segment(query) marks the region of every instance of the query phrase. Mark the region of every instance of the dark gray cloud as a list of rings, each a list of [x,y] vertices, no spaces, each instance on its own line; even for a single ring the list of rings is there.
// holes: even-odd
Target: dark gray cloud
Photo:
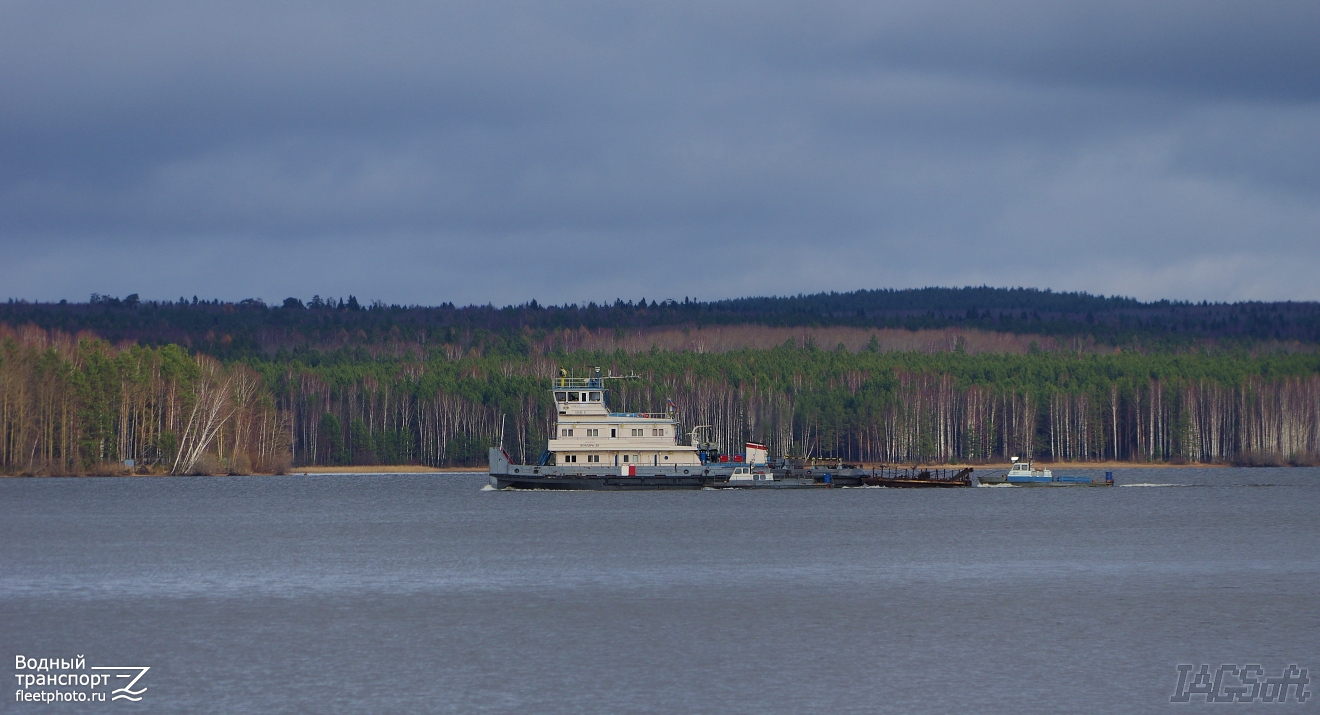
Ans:
[[[152,5],[5,4],[0,17],[0,283],[12,297],[78,299],[93,291],[165,298],[197,294],[230,298],[349,293],[396,302],[512,302],[727,296],[928,284],[1030,285],[1155,297],[1320,299],[1313,275],[1320,260],[1320,9],[1314,2],[1208,2],[1155,3],[449,3]]]

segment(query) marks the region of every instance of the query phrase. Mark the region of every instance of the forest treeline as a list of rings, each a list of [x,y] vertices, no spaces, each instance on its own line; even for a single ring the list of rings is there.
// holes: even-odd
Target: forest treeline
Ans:
[[[242,363],[224,365],[207,355],[192,354],[178,346],[117,348],[95,338],[75,338],[30,327],[16,331],[0,325],[0,473],[53,475],[139,471],[174,474],[280,472],[290,464],[289,427],[259,373]]]
[[[174,474],[277,472],[294,465],[411,463],[441,466],[481,466],[489,446],[500,442],[519,460],[536,460],[555,419],[547,382],[561,368],[580,376],[595,367],[624,379],[612,381],[611,406],[618,411],[651,411],[673,400],[683,429],[711,424],[710,438],[731,450],[750,439],[768,443],[772,452],[885,463],[1002,461],[1014,455],[1057,460],[1126,460],[1141,462],[1315,463],[1320,456],[1320,357],[1314,353],[1197,352],[1084,354],[1036,351],[1026,355],[852,351],[786,344],[774,349],[701,354],[686,352],[557,352],[524,354],[435,346],[423,354],[367,355],[355,349],[281,356],[253,355],[225,361],[177,346],[122,345],[32,327],[0,329],[0,470],[12,474],[78,474],[132,470]]]
[[[115,343],[126,340],[148,345],[178,344],[227,360],[301,350],[325,350],[353,346],[415,345],[421,350],[440,344],[526,354],[554,346],[558,332],[582,330],[638,331],[677,326],[755,325],[770,326],[846,326],[864,328],[922,330],[951,328],[1063,338],[1081,337],[1100,344],[1162,350],[1193,349],[1208,342],[1218,346],[1252,346],[1266,340],[1320,345],[1320,302],[1229,303],[1143,302],[1128,298],[1017,288],[969,287],[863,291],[709,301],[662,299],[545,306],[533,301],[519,306],[406,306],[359,302],[357,298],[290,298],[271,306],[258,299],[227,302],[181,298],[177,301],[143,301],[135,294],[124,298],[93,294],[87,303],[34,303],[12,300],[0,306],[0,323],[35,326],[76,334],[86,330]]]

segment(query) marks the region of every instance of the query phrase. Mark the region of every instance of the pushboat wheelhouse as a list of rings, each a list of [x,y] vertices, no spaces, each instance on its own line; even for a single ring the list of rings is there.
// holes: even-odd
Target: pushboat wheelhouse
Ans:
[[[558,421],[555,433],[548,441],[546,458],[542,461],[548,466],[654,467],[700,467],[703,461],[698,446],[679,444],[679,426],[672,411],[661,413],[615,413],[607,410],[605,380],[596,369],[596,376],[588,378],[559,377],[554,379],[552,389]]]

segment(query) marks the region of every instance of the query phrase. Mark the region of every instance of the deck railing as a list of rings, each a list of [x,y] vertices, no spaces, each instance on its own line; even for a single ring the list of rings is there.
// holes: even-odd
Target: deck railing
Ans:
[[[603,389],[603,380],[599,378],[578,378],[558,377],[552,379],[554,389],[555,388]]]

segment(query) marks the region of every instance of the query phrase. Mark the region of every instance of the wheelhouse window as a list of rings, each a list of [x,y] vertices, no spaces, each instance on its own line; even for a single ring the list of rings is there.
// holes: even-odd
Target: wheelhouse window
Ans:
[[[569,402],[576,402],[580,401],[579,396],[580,393],[574,392],[567,393]]]
[[[563,402],[567,401],[567,393],[562,391],[558,391],[560,392],[555,392],[555,398],[557,402]]]
[[[665,435],[665,431],[662,427],[661,429],[652,429],[652,436],[660,437]]]
[[[644,436],[644,429],[631,429],[631,436],[636,437],[640,437]]]
[[[601,402],[601,393],[594,391],[589,393],[589,401],[594,402]]]
[[[570,428],[561,428],[561,437],[574,437],[574,429]]]
[[[586,431],[586,436],[591,437],[599,437],[599,429],[588,428]]]

